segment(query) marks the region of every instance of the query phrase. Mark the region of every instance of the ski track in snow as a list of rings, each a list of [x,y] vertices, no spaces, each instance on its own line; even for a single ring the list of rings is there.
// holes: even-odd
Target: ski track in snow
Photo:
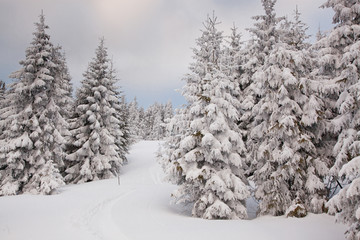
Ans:
[[[177,187],[162,181],[163,175],[161,168],[156,162],[155,153],[159,142],[143,141],[134,145],[129,154],[129,164],[123,167],[120,177],[120,187],[117,179],[111,179],[76,185],[69,185],[59,189],[59,194],[51,196],[39,196],[25,195],[0,198],[0,240],[64,240],[77,240],[81,239],[94,240],[133,240],[154,239],[158,240],[177,239],[203,239],[212,240],[224,238],[228,240],[233,239],[273,240],[294,239],[339,240],[344,239],[345,226],[334,223],[334,218],[326,215],[311,215],[303,219],[296,219],[266,216],[252,220],[228,221],[214,221],[192,218],[188,207],[169,204],[171,200],[170,194]]]
[[[123,239],[127,240],[129,239],[114,221],[112,214],[114,211],[114,206],[121,203],[122,200],[137,191],[143,192],[149,185],[157,185],[161,184],[161,173],[159,168],[157,165],[153,166],[151,165],[141,176],[141,180],[137,186],[125,191],[120,194],[104,200],[89,208],[83,212],[80,216],[76,215],[72,217],[73,223],[89,233],[96,239],[101,240]],[[153,216],[153,203],[156,196],[152,195],[146,204],[147,215],[151,218],[153,222],[162,227],[165,227],[166,225]],[[126,181],[122,183],[120,178],[120,186],[118,187],[128,188],[129,184],[132,185],[130,181]],[[157,149],[151,148],[154,152]],[[148,182],[151,178],[152,182]]]
[[[92,207],[80,216],[74,216],[73,219],[74,224],[79,226],[83,229],[87,231],[97,239],[102,240],[109,239],[122,239],[126,240],[128,239],[117,227],[114,222],[112,218],[112,212],[113,206],[119,202],[122,198],[126,197],[131,194],[136,190],[134,189],[123,193],[119,195],[105,200],[100,202],[96,206]]]

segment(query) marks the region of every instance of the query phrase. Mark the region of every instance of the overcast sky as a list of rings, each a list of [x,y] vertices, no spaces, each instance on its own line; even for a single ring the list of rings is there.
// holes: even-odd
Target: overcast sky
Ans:
[[[140,105],[146,107],[155,102],[165,103],[170,99],[176,107],[186,102],[176,89],[181,89],[185,82],[181,80],[188,71],[189,64],[192,60],[192,47],[195,47],[195,39],[201,35],[202,24],[209,13],[215,12],[221,22],[220,29],[224,31],[224,35],[228,35],[234,22],[246,40],[249,36],[245,29],[253,26],[252,16],[263,14],[261,0],[0,0],[0,79],[10,82],[8,75],[20,68],[19,61],[25,58],[25,50],[31,42],[35,28],[34,23],[38,21],[39,14],[44,11],[46,24],[50,26],[49,32],[53,44],[62,46],[66,53],[67,61],[74,87],[79,87],[82,74],[93,57],[100,38],[105,36],[105,43],[108,48],[109,56],[113,58],[122,89],[129,102],[136,96]],[[319,27],[323,30],[331,29],[332,10],[319,8],[326,0],[278,0],[276,6],[278,16],[292,16],[296,5],[302,14],[302,20],[310,26],[308,34],[315,35]]]

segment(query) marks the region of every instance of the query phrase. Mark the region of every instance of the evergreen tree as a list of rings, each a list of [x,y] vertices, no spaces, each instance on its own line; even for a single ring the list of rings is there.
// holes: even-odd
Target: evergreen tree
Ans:
[[[0,80],[0,102],[3,101],[5,92],[5,83],[4,82]]]
[[[256,72],[257,81],[261,83],[263,93],[257,104],[253,106],[252,114],[254,118],[253,127],[250,132],[249,142],[258,148],[253,156],[254,158],[253,164],[255,170],[253,178],[257,187],[255,194],[256,198],[260,200],[260,214],[283,215],[301,217],[306,215],[308,210],[317,212],[321,211],[323,205],[318,204],[326,187],[322,181],[327,171],[326,165],[318,157],[318,153],[313,143],[314,135],[309,129],[313,122],[307,121],[306,116],[314,110],[306,105],[311,99],[307,96],[307,92],[301,88],[301,79],[308,76],[311,71],[312,62],[303,42],[306,38],[304,25],[299,19],[299,11],[295,11],[295,22],[290,22],[278,30],[279,35],[276,42],[265,59],[263,67]]]
[[[2,121],[2,116],[3,108],[5,107],[4,103],[5,95],[5,84],[4,82],[0,80],[0,124]],[[0,179],[2,179],[1,173],[4,169],[6,165],[6,163],[5,158],[1,152],[0,153]],[[5,127],[2,123],[0,126],[0,144],[3,139],[3,132],[5,128]]]
[[[1,113],[4,106],[3,107],[5,96],[5,91],[6,89],[5,84],[4,82],[0,80],[0,117],[1,117]],[[0,138],[1,140],[3,130],[0,126]],[[1,121],[1,118],[0,119]]]
[[[223,61],[225,66],[227,66],[228,70],[227,76],[228,75],[229,76],[237,82],[240,82],[240,78],[242,73],[241,65],[243,64],[244,59],[245,59],[243,54],[244,50],[242,48],[241,35],[238,31],[237,26],[236,28],[235,25],[231,29],[230,42],[229,40],[228,46],[225,47],[224,59]]]
[[[136,97],[128,104],[129,118],[128,116],[129,122],[129,133],[131,137],[132,141],[136,141],[143,135],[142,130],[140,127],[140,123],[141,121],[139,109]]]
[[[244,58],[241,62],[241,74],[239,80],[240,89],[242,90],[239,110],[241,113],[239,124],[240,129],[244,132],[244,138],[246,139],[247,153],[247,163],[250,167],[247,171],[247,175],[251,176],[255,170],[252,166],[256,166],[255,157],[259,146],[252,140],[253,136],[250,135],[250,131],[254,127],[255,115],[253,115],[252,111],[254,107],[259,101],[264,94],[264,87],[262,86],[263,68],[266,58],[279,40],[280,34],[277,25],[283,18],[276,17],[274,7],[277,0],[262,0],[262,4],[266,15],[255,16],[252,18],[256,21],[253,28],[248,29],[252,35],[243,52]]]
[[[30,46],[26,51],[26,59],[20,62],[22,68],[18,71],[12,74],[11,77],[17,79],[5,94],[4,107],[1,112],[1,120],[0,125],[5,128],[0,145],[1,147],[2,169],[0,191],[0,195],[10,195],[27,192],[34,193],[48,194],[54,189],[63,184],[62,178],[58,171],[57,166],[54,162],[62,162],[64,139],[61,133],[63,123],[59,109],[58,95],[55,95],[54,89],[59,85],[59,79],[53,74],[60,69],[53,56],[54,47],[50,41],[50,37],[46,32],[45,17],[41,13],[39,23],[36,23],[36,29],[33,40]]]
[[[162,104],[156,103],[153,105],[148,109],[150,111],[147,111],[151,120],[151,126],[149,126],[150,131],[152,131],[149,134],[148,139],[155,140],[159,140],[163,138],[165,134],[164,127],[163,129],[164,119],[164,107]]]
[[[192,73],[185,77],[186,83],[183,94],[189,103],[186,112],[187,116],[183,118],[189,123],[189,127],[181,138],[177,149],[172,152],[177,154],[170,160],[180,179],[176,182],[181,186],[174,195],[179,202],[194,202],[193,216],[210,219],[226,219],[247,218],[245,200],[249,195],[242,170],[244,145],[235,122],[238,117],[237,109],[239,102],[236,95],[233,95],[238,87],[222,70],[223,66],[221,61],[223,52],[221,46],[223,38],[221,33],[216,29],[217,19],[213,16],[205,22],[201,37],[197,41],[198,49],[194,49],[195,61],[190,68]]]
[[[77,94],[76,107],[74,116],[76,120],[71,130],[74,140],[72,144],[74,149],[72,153],[68,155],[67,159],[69,162],[66,171],[67,174],[65,179],[70,182],[79,183],[100,179],[109,178],[115,176],[119,171],[124,159],[121,158],[117,142],[123,135],[119,127],[120,121],[118,111],[120,109],[119,100],[116,95],[114,84],[114,78],[107,54],[107,50],[102,39],[96,51],[96,56],[90,63],[82,81],[82,86],[78,89]]]
[[[169,123],[172,118],[174,114],[174,111],[171,100],[170,102],[169,100],[164,107],[163,118],[163,122],[161,123],[161,127],[163,135],[162,138],[169,137],[170,135],[170,133],[167,128],[167,124]]]
[[[158,153],[158,160],[163,169],[165,176],[165,180],[173,184],[180,185],[184,182],[184,179],[178,159],[182,154],[183,150],[180,148],[180,144],[184,137],[187,133],[191,123],[190,114],[188,115],[189,105],[175,110],[175,114],[166,124],[166,129],[168,136],[165,141],[160,147]]]
[[[137,127],[139,135],[139,139],[145,139],[145,137],[147,134],[146,127],[147,129],[147,120],[145,115],[145,111],[143,107],[138,108],[139,120]]]
[[[158,140],[162,139],[167,136],[166,126],[165,122],[171,118],[173,114],[172,105],[169,101],[165,106],[159,103],[155,103],[149,106],[143,114],[143,115],[138,112],[132,116],[136,116],[135,120],[140,119],[137,125],[134,129],[136,128],[142,139],[151,140]]]
[[[164,114],[163,118],[165,123],[168,120],[166,119],[170,119],[172,118],[174,114],[173,113],[174,110],[173,109],[172,102],[170,101],[168,101],[164,107],[164,113],[163,116]]]
[[[127,104],[125,100],[125,96],[121,96],[120,108],[118,111],[120,122],[119,127],[123,135],[118,137],[117,145],[120,151],[119,150],[119,155],[126,163],[127,161],[126,155],[129,151],[130,145],[132,144],[133,140],[130,134],[130,130],[129,125],[130,125],[129,120],[129,109]]]
[[[63,160],[66,158],[66,151],[63,150],[70,144],[71,134],[69,130],[69,125],[70,119],[72,115],[73,107],[72,89],[71,79],[66,63],[65,54],[61,52],[61,47],[57,46],[52,49],[52,57],[53,61],[56,66],[53,70],[54,83],[51,89],[49,90],[54,102],[49,104],[53,104],[53,108],[56,108],[56,115],[53,120],[56,128],[59,132],[63,138],[61,143],[58,144],[58,149],[54,149],[55,157],[54,161],[62,173],[65,169],[65,165]]]
[[[113,131],[116,137],[115,142],[118,148],[118,152],[119,156],[123,161],[123,162],[127,162],[126,154],[128,153],[129,148],[131,141],[129,134],[128,121],[128,112],[127,105],[125,101],[125,96],[121,95],[122,93],[117,85],[119,80],[116,76],[116,72],[113,67],[113,63],[114,62],[110,61],[110,68],[109,73],[110,75],[108,87],[110,91],[114,94],[115,98],[109,101],[111,105],[116,111],[115,116],[118,121],[118,124]]]
[[[347,0],[329,0],[322,6],[332,8],[335,12],[333,19],[335,26],[328,35],[319,41],[323,48],[322,63],[324,78],[327,78],[330,83],[336,85],[336,91],[332,96],[331,103],[335,113],[331,117],[332,133],[338,137],[335,145],[333,149],[333,155],[335,159],[334,165],[330,170],[332,177],[340,176],[344,181],[345,187],[333,198],[329,201],[330,212],[336,213],[336,219],[349,225],[349,227],[346,233],[346,237],[353,240],[360,238],[360,216],[359,212],[360,202],[360,175],[359,164],[360,146],[359,142],[360,116],[359,106],[360,74],[360,63],[359,59],[360,55],[360,14],[359,10],[360,2],[357,0],[345,1]]]

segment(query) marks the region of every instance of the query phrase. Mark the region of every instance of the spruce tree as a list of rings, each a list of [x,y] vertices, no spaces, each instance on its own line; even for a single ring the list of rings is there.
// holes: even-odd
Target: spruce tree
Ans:
[[[116,75],[116,71],[113,66],[113,61],[110,61],[110,72],[109,70],[110,75],[108,87],[110,91],[114,94],[114,98],[110,101],[111,106],[115,109],[116,113],[115,116],[118,121],[118,124],[113,131],[116,137],[115,142],[118,148],[118,152],[119,156],[123,161],[123,162],[127,162],[126,154],[128,153],[129,148],[131,141],[129,134],[128,121],[128,109],[127,105],[125,101],[125,97],[122,93],[119,86],[118,87],[119,80]]]
[[[224,61],[223,59],[224,65],[226,65],[228,69],[228,71],[227,75],[234,79],[234,81],[239,82],[240,82],[240,78],[243,70],[242,71],[241,65],[242,65],[245,58],[243,53],[244,51],[242,48],[241,35],[242,34],[238,33],[238,28],[234,25],[231,29],[231,34],[229,38],[228,46],[225,46]]]
[[[241,113],[239,124],[240,129],[244,132],[244,136],[246,140],[247,153],[247,163],[250,167],[247,171],[247,175],[251,176],[255,170],[256,160],[255,156],[259,147],[253,139],[250,132],[255,125],[255,116],[252,112],[253,108],[259,101],[264,94],[264,88],[262,85],[262,70],[265,63],[265,60],[278,41],[280,35],[277,26],[278,24],[283,18],[276,17],[274,6],[275,6],[276,0],[262,0],[262,4],[265,12],[265,14],[252,17],[256,21],[253,28],[248,29],[252,37],[245,47],[243,53],[244,57],[241,61],[241,74],[239,77],[239,84],[242,91],[240,100],[241,104],[239,110]]]
[[[116,95],[114,84],[114,79],[107,53],[107,49],[104,45],[104,40],[102,39],[96,51],[96,56],[89,64],[88,68],[83,76],[82,85],[77,92],[76,106],[74,116],[75,120],[72,127],[71,132],[73,136],[73,152],[67,156],[68,166],[66,170],[66,181],[75,183],[79,183],[108,178],[115,176],[119,172],[120,168],[124,161],[119,154],[120,149],[117,145],[117,142],[123,134],[119,128],[120,121],[118,111],[120,109],[119,100]]]
[[[163,134],[162,138],[169,137],[170,135],[170,133],[167,128],[167,124],[169,123],[172,118],[174,114],[174,111],[171,100],[170,102],[169,100],[164,107],[163,117],[163,121],[161,125],[162,130]]]
[[[4,103],[5,95],[5,84],[4,82],[0,80],[0,123],[1,123],[2,117],[3,108],[5,107]],[[0,179],[2,178],[1,175],[2,170],[5,168],[6,164],[5,157],[4,158],[3,153],[0,152]],[[0,129],[0,144],[2,140],[4,136],[3,137],[3,132],[5,128],[5,126],[1,124]]]
[[[128,104],[129,118],[129,133],[133,142],[137,141],[140,137],[141,136],[143,135],[140,127],[140,123],[141,121],[140,116],[139,109],[136,97]]]
[[[185,108],[176,109],[175,114],[166,124],[166,129],[168,136],[165,142],[160,146],[158,158],[166,177],[165,176],[166,181],[179,185],[183,182],[184,178],[181,175],[179,163],[178,164],[177,160],[182,153],[182,151],[180,148],[180,143],[190,126],[190,121],[188,121],[189,116],[188,111],[188,107],[183,107]]]
[[[347,1],[343,0],[329,0],[322,6],[334,9],[335,14],[333,20],[335,26],[328,35],[319,41],[323,48],[322,65],[323,69],[327,69],[332,74],[324,74],[330,83],[335,85],[337,91],[333,94],[332,105],[335,113],[331,117],[331,130],[334,135],[338,136],[337,141],[333,149],[333,155],[335,159],[333,167],[330,170],[331,175],[335,177],[339,176],[343,180],[344,188],[333,198],[329,201],[330,212],[336,213],[336,219],[341,222],[348,224],[349,227],[346,233],[346,238],[354,240],[360,238],[360,209],[360,177],[359,163],[360,147],[359,141],[360,113],[359,109],[360,71],[360,63],[359,59],[360,55],[360,15],[359,10],[360,2],[356,0]]]
[[[217,17],[211,17],[205,22],[201,37],[196,40],[198,48],[193,50],[195,62],[190,67],[191,73],[185,77],[186,83],[183,94],[188,102],[185,119],[189,123],[189,127],[181,138],[177,149],[172,152],[177,154],[170,161],[177,171],[176,175],[181,176],[177,181],[180,187],[174,194],[178,202],[190,202],[194,203],[192,212],[193,216],[209,219],[228,219],[247,218],[245,199],[249,197],[249,193],[242,170],[244,157],[243,153],[245,149],[235,121],[239,118],[237,109],[239,102],[235,93],[239,86],[223,72],[222,57],[223,52],[221,45],[223,40],[222,33],[216,29]]]
[[[118,111],[118,115],[120,122],[119,127],[121,131],[122,135],[118,135],[118,137],[116,143],[119,149],[119,156],[123,159],[126,164],[127,162],[126,154],[129,152],[129,149],[133,141],[132,137],[130,134],[129,109],[128,105],[125,100],[125,96],[121,96],[120,107]]]
[[[1,156],[3,164],[1,178],[0,195],[12,195],[27,192],[32,193],[49,194],[54,189],[62,185],[63,181],[58,169],[57,162],[62,162],[63,153],[64,139],[61,133],[62,126],[61,113],[59,109],[58,97],[53,90],[59,85],[59,79],[55,76],[55,72],[58,71],[59,67],[53,57],[54,48],[46,31],[48,27],[45,23],[45,17],[41,13],[39,23],[36,23],[36,29],[33,40],[26,51],[26,56],[25,60],[21,61],[22,68],[10,76],[16,80],[5,94],[4,107],[1,113],[1,120],[0,125],[5,128],[0,145]]]
[[[167,119],[171,119],[172,118],[174,114],[173,111],[174,111],[173,109],[172,102],[170,101],[168,101],[164,107],[164,112],[163,116],[164,114],[163,118],[165,122]]]
[[[72,87],[71,78],[67,67],[65,55],[62,51],[62,47],[58,46],[53,48],[52,53],[52,58],[56,68],[53,69],[54,83],[51,89],[50,88],[50,93],[53,97],[53,107],[56,108],[56,115],[53,120],[56,128],[63,138],[58,144],[59,148],[54,150],[55,156],[54,162],[55,162],[62,173],[65,169],[64,159],[66,158],[66,151],[63,151],[70,145],[71,134],[69,130],[69,124],[73,109]]]
[[[0,102],[3,101],[5,92],[5,83],[4,82],[0,80]]]
[[[295,11],[295,22],[289,22],[277,30],[278,34],[277,42],[269,52],[265,59],[264,64],[255,74],[256,80],[262,87],[263,94],[252,110],[252,116],[254,116],[253,128],[251,129],[249,142],[258,148],[254,155],[253,168],[255,169],[253,179],[257,187],[255,195],[260,202],[260,214],[283,215],[302,217],[309,211],[320,212],[323,206],[318,204],[321,199],[324,205],[323,194],[325,187],[323,180],[327,172],[326,164],[319,159],[319,154],[313,142],[314,134],[309,130],[313,122],[307,121],[306,116],[312,113],[313,109],[306,105],[311,100],[301,85],[302,79],[308,76],[311,71],[312,61],[309,54],[306,50],[304,41],[306,37],[304,26],[300,20],[298,11]]]

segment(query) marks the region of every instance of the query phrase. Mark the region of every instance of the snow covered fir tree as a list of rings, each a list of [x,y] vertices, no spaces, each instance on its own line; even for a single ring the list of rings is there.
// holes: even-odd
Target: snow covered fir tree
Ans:
[[[312,113],[312,109],[307,107],[310,98],[302,87],[301,78],[307,77],[311,70],[312,62],[304,42],[306,38],[304,26],[299,19],[299,12],[295,11],[295,22],[276,17],[274,10],[275,1],[262,0],[266,15],[257,17],[261,22],[256,23],[256,28],[251,30],[255,34],[253,42],[257,49],[267,49],[267,51],[254,51],[255,57],[250,52],[250,58],[256,58],[263,61],[251,76],[249,88],[254,85],[253,89],[257,89],[256,97],[252,96],[256,100],[249,115],[252,120],[246,128],[250,130],[247,137],[248,159],[252,173],[250,178],[254,181],[256,186],[255,197],[260,200],[259,210],[261,214],[306,216],[307,211],[322,212],[325,202],[326,193],[323,181],[327,173],[327,165],[321,160],[313,142],[314,136],[310,130],[313,121],[308,121],[307,116]]]
[[[194,202],[193,215],[205,218],[223,218],[216,215],[210,215],[208,208],[214,198],[222,199],[216,187],[226,188],[220,182],[222,175],[218,180],[218,186],[211,185],[207,173],[209,165],[216,162],[211,154],[217,149],[212,145],[218,137],[211,129],[214,125],[211,117],[214,112],[219,113],[220,107],[208,109],[213,103],[214,97],[210,92],[220,85],[216,77],[223,73],[222,78],[238,84],[229,91],[235,100],[230,101],[238,115],[232,119],[238,124],[237,134],[246,144],[236,149],[243,162],[240,169],[243,182],[243,170],[255,186],[255,195],[259,202],[259,214],[283,215],[301,217],[310,212],[317,213],[326,212],[329,206],[332,213],[337,213],[337,220],[352,224],[347,234],[349,239],[358,239],[358,207],[359,193],[357,183],[359,173],[357,165],[358,147],[358,94],[359,68],[358,64],[359,48],[359,32],[358,1],[327,1],[323,7],[333,7],[335,11],[334,21],[336,25],[331,33],[318,35],[317,43],[312,45],[307,42],[306,26],[301,20],[299,10],[295,10],[294,20],[276,16],[274,8],[276,0],[261,0],[266,14],[253,18],[257,21],[250,30],[252,37],[241,49],[240,36],[233,27],[228,46],[222,46],[222,37],[218,37],[218,45],[214,45],[215,37],[211,38],[209,20],[201,38],[197,42],[199,49],[194,50],[196,62],[189,69],[193,72],[185,77],[186,83],[183,94],[189,103],[184,108],[178,110],[167,126],[171,133],[169,138],[165,143],[159,157],[169,182],[180,185],[180,189],[174,194],[179,202]],[[334,195],[332,182],[338,174],[346,187],[327,204],[325,203]],[[213,136],[212,140],[206,141],[209,133]],[[206,152],[208,145],[211,146],[211,153]],[[216,192],[207,196],[209,189]],[[227,168],[217,162],[216,166]],[[216,61],[210,62],[214,57],[218,56]],[[216,91],[218,98],[221,91]]]
[[[360,1],[333,0],[329,0],[322,6],[334,9],[335,14],[332,22],[336,25],[328,35],[319,40],[319,44],[324,54],[321,58],[321,68],[331,73],[323,76],[324,79],[337,86],[335,94],[334,115],[331,121],[333,133],[338,135],[337,141],[333,149],[333,155],[335,159],[335,163],[330,169],[332,176],[337,177],[342,180],[344,186],[336,196],[330,200],[328,205],[331,213],[335,213],[338,221],[350,224],[345,236],[350,240],[360,239],[360,150],[359,138],[360,116],[359,106],[360,94],[360,63],[359,59],[360,53]]]
[[[223,37],[221,32],[217,30],[218,21],[215,16],[208,18],[204,24],[201,37],[197,39],[197,47],[194,51],[195,62],[190,66],[191,73],[185,76],[186,84],[183,93],[188,102],[186,114],[188,119],[189,127],[181,138],[177,149],[174,149],[169,157],[169,172],[180,176],[179,188],[174,194],[178,202],[194,202],[192,214],[197,217],[212,219],[230,219],[247,218],[245,203],[250,194],[243,171],[245,146],[236,123],[238,116],[239,103],[237,93],[238,85],[223,72],[228,68],[222,65],[222,45]]]
[[[104,39],[102,39],[96,51],[96,56],[90,63],[82,81],[82,85],[77,91],[77,98],[75,104],[74,121],[71,127],[73,151],[67,157],[67,164],[65,181],[79,183],[100,179],[104,179],[116,176],[119,172],[122,165],[126,160],[124,152],[125,148],[119,148],[119,143],[125,142],[123,138],[124,134],[120,128],[122,119],[118,112],[121,108],[120,101],[117,95],[114,73],[111,67],[107,53],[107,49],[104,45]]]
[[[66,132],[67,126],[66,118],[61,109],[63,103],[68,99],[70,89],[67,79],[58,73],[66,66],[62,59],[58,59],[58,55],[54,54],[56,50],[50,41],[50,37],[45,31],[49,28],[45,23],[45,17],[41,13],[40,20],[36,25],[33,41],[26,51],[26,59],[20,62],[22,68],[10,76],[16,80],[5,93],[2,103],[0,126],[3,130],[1,134],[0,153],[1,180],[0,187],[0,195],[12,195],[20,193],[49,194],[54,189],[64,184],[63,179],[58,169],[63,160],[66,141],[62,134]]]

